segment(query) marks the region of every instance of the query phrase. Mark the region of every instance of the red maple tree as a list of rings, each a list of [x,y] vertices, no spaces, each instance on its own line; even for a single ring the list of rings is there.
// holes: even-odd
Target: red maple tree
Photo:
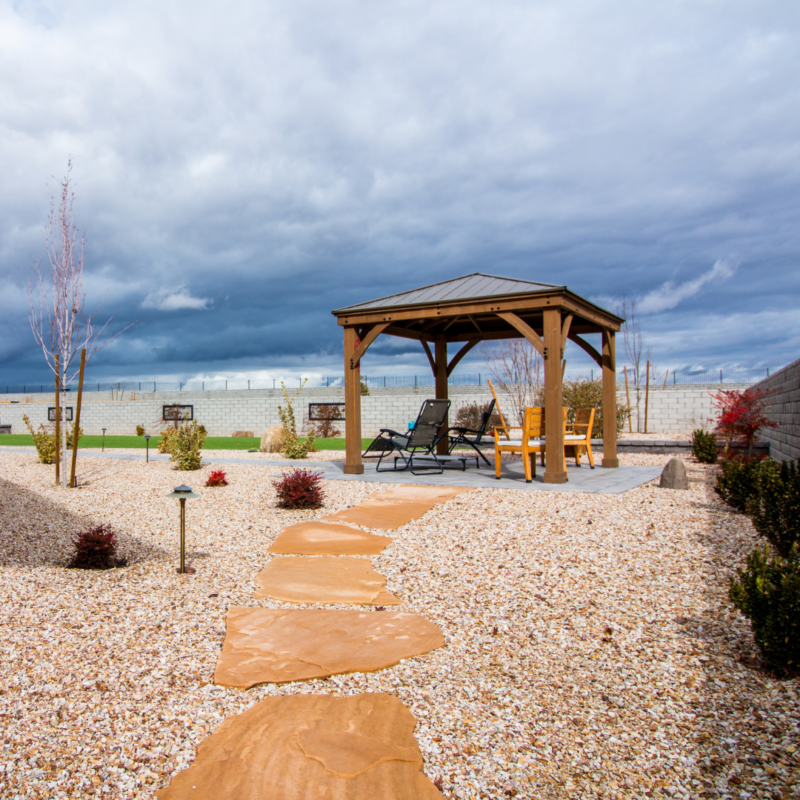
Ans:
[[[714,404],[720,413],[715,429],[726,437],[728,448],[734,440],[742,442],[747,452],[752,451],[757,433],[761,428],[777,428],[779,424],[765,416],[764,400],[775,390],[755,389],[741,390],[723,390],[711,394]]]

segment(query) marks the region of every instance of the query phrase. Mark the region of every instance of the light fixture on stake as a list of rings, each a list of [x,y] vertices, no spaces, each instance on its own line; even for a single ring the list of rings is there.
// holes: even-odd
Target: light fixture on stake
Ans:
[[[194,574],[196,570],[190,567],[185,567],[185,504],[187,499],[200,497],[194,493],[190,487],[183,485],[174,488],[173,492],[166,496],[179,499],[180,503],[180,517],[181,521],[180,532],[180,568],[176,571],[180,574]]]
[[[151,437],[151,435],[149,434],[145,434],[144,437],[146,441],[146,463],[149,463],[149,441]]]
[[[104,452],[105,437],[106,431],[107,430],[104,426],[102,429],[102,452]]]

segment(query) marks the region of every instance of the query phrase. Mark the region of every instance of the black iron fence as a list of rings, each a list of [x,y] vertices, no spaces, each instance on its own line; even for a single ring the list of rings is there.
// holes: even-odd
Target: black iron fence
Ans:
[[[279,389],[282,381],[287,388],[295,389],[300,387],[304,380],[307,388],[343,387],[343,376],[316,376],[305,379],[297,377],[276,378],[265,380],[218,380],[178,382],[151,381],[85,382],[84,392],[109,392],[120,397],[136,392],[162,392]],[[671,371],[651,373],[650,386],[661,386],[695,384],[745,384],[757,382],[770,376],[770,368],[739,370],[716,369],[701,371]],[[369,389],[433,386],[435,381],[431,372],[423,375],[377,376],[362,375],[362,380]],[[488,373],[454,373],[448,379],[450,385],[473,386],[484,385],[493,374]],[[53,392],[52,384],[21,384],[0,387],[0,394],[32,394]],[[565,380],[599,379],[602,371],[595,369],[569,371],[564,375]],[[633,373],[629,370],[627,374],[630,385],[634,385]],[[620,371],[617,377],[620,382],[624,382],[624,373]],[[640,377],[640,384],[645,384],[646,376],[644,372]],[[75,384],[70,390],[78,389]]]

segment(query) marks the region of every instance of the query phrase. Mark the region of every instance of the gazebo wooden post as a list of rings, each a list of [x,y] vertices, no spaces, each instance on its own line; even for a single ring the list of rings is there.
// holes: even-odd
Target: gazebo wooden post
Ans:
[[[344,468],[344,474],[363,474],[364,470],[361,451],[361,400],[360,371],[359,364],[352,364],[352,357],[358,346],[355,328],[344,326],[344,363],[345,385],[345,422],[346,456]]]
[[[438,337],[435,341],[434,359],[435,363],[435,395],[436,399],[448,400],[448,370],[447,341],[442,337]],[[448,451],[448,441],[444,439],[437,444],[437,455],[446,455]],[[449,416],[445,420],[444,424],[440,432],[444,432],[449,426]]]
[[[548,308],[543,311],[545,386],[545,404],[546,466],[543,478],[545,483],[560,484],[567,482],[567,474],[565,470],[563,413],[562,372],[561,368],[562,354],[562,343],[561,338],[562,326],[560,309]]]
[[[603,329],[602,334],[602,376],[603,398],[603,452],[602,467],[607,468],[618,468],[616,419],[617,415],[616,398],[615,334],[613,330]]]

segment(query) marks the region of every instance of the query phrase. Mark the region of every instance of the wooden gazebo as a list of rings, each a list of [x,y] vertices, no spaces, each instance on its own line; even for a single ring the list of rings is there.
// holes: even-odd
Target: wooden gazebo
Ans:
[[[562,363],[566,341],[574,342],[593,358],[602,369],[604,425],[603,467],[618,467],[616,447],[616,385],[615,334],[624,320],[561,286],[477,273],[333,311],[344,333],[346,460],[344,471],[351,474],[362,474],[361,437],[360,361],[371,344],[382,334],[418,340],[426,353],[435,377],[435,395],[438,400],[448,397],[448,377],[464,356],[481,341],[522,337],[528,340],[544,358],[546,429],[546,466],[544,477],[545,483],[564,483],[568,479],[563,467],[563,432],[560,424],[562,401]],[[601,334],[601,342],[598,350],[583,337],[592,334]],[[447,357],[450,342],[460,346],[453,356]]]

